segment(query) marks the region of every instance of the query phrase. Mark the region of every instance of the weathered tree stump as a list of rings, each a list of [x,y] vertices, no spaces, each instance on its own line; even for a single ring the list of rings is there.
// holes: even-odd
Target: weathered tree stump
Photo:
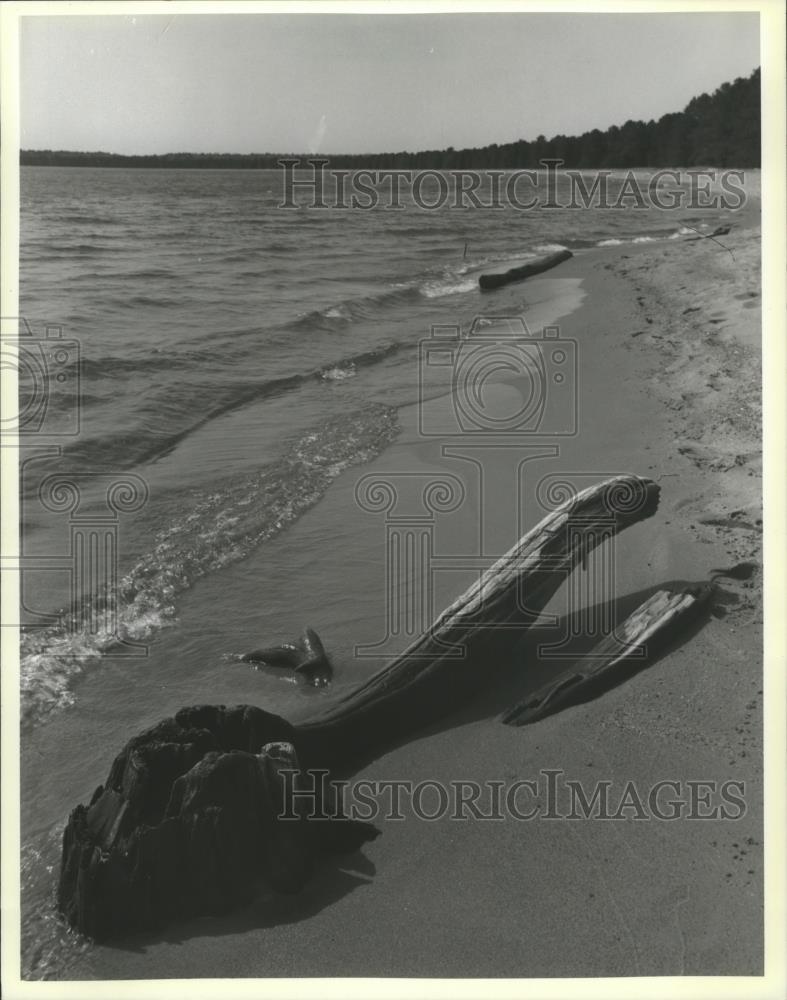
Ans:
[[[379,833],[372,825],[342,818],[309,822],[308,817],[280,818],[289,812],[297,816],[298,800],[291,795],[288,779],[299,770],[292,726],[283,719],[251,706],[205,706],[185,709],[131,740],[116,758],[105,785],[97,788],[88,807],[79,806],[72,812],[65,831],[57,905],[72,927],[97,940],[155,927],[177,917],[222,913],[250,901],[266,887],[282,892],[297,892],[309,878],[317,855],[353,850]],[[315,792],[316,812],[333,815],[336,804],[319,802],[320,785]]]
[[[330,807],[332,819],[282,818],[292,803],[286,772],[304,772],[347,764],[453,711],[491,679],[487,664],[491,638],[529,629],[558,588],[595,547],[632,524],[651,516],[658,507],[659,488],[652,480],[623,475],[581,491],[544,518],[436,619],[429,629],[381,671],[298,726],[252,706],[187,708],[131,740],[115,760],[105,785],[98,788],[87,807],[80,805],[72,812],[64,836],[57,907],[74,928],[97,939],[159,925],[175,917],[220,912],[250,900],[265,886],[279,891],[296,892],[307,880],[318,855],[355,849],[378,833],[371,825],[347,819]],[[325,656],[311,639],[307,649],[292,647],[287,655]]]

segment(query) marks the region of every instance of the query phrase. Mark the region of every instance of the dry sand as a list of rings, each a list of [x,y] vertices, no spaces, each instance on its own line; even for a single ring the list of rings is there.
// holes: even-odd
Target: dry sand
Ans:
[[[659,781],[680,782],[678,798],[689,800],[688,781],[742,782],[746,811],[739,819],[548,819],[542,814],[528,821],[417,820],[406,807],[404,821],[381,821],[382,836],[344,864],[324,869],[299,897],[266,899],[221,920],[199,920],[169,930],[166,937],[94,952],[90,974],[105,978],[314,976],[513,977],[759,974],[762,970],[762,599],[759,568],[751,580],[724,580],[712,618],[671,652],[598,699],[518,730],[500,724],[499,713],[572,661],[538,662],[534,639],[522,647],[486,697],[365,766],[357,776],[371,779],[540,781],[549,768],[591,792],[594,781],[609,781],[613,809],[631,780],[642,797]],[[562,338],[576,338],[580,353],[580,433],[562,444],[560,456],[527,464],[525,483],[556,472],[581,484],[623,471],[653,476],[663,488],[660,510],[651,520],[624,533],[616,550],[618,609],[640,602],[651,589],[673,580],[699,580],[743,560],[761,563],[759,369],[759,233],[751,230],[724,237],[736,259],[711,241],[666,243],[582,254],[553,273],[483,300],[499,314],[524,298],[533,303],[564,292],[567,312],[584,292],[582,306],[560,320]],[[352,497],[358,470],[341,476],[325,499],[291,529],[318,537],[343,515],[352,522],[353,570],[341,587],[381,585],[382,528],[378,519],[359,517]],[[455,473],[458,465],[416,435],[415,413],[405,414],[402,440],[359,474],[430,470],[435,464]],[[489,492],[490,552],[514,542],[510,490]],[[461,550],[478,503],[467,472],[468,504],[440,543]],[[485,471],[494,483],[511,474],[510,458],[503,451],[485,457]],[[459,573],[439,583],[438,605],[473,577]],[[528,527],[538,516],[531,506],[524,517]]]
[[[759,231],[751,230],[718,238],[730,253],[709,239],[650,251],[644,260],[626,257],[611,265],[616,274],[627,277],[635,289],[642,320],[631,334],[654,357],[648,369],[648,388],[664,405],[678,451],[707,475],[708,489],[681,509],[691,528],[703,539],[721,534],[733,558],[760,560],[762,528],[761,318],[760,246]],[[757,599],[742,602],[750,609],[761,605]]]

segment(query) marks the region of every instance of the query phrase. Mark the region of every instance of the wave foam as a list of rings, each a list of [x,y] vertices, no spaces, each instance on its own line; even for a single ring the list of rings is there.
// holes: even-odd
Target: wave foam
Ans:
[[[64,614],[56,625],[23,633],[20,650],[22,719],[28,725],[55,709],[66,707],[74,701],[73,683],[85,670],[106,655],[121,652],[120,643],[138,643],[176,622],[176,597],[207,574],[241,560],[255,548],[283,530],[322,497],[334,479],[350,466],[367,462],[392,441],[398,431],[396,409],[377,404],[331,419],[297,441],[288,453],[253,476],[197,499],[187,514],[157,536],[155,547],[144,556],[106,597],[88,596],[75,614]]]

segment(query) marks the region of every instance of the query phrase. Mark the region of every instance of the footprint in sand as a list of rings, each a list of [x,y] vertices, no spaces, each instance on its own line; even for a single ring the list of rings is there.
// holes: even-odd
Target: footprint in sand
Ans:
[[[727,452],[693,442],[688,441],[678,444],[678,452],[687,458],[700,469],[708,468],[712,470],[726,472],[738,466],[743,466],[751,459],[756,457],[756,453],[746,454]]]
[[[705,525],[726,528],[734,530],[740,530],[749,531],[762,534],[762,522],[755,524],[735,516],[727,517],[702,517],[698,519],[698,522]],[[748,579],[748,577],[739,577],[742,579]]]

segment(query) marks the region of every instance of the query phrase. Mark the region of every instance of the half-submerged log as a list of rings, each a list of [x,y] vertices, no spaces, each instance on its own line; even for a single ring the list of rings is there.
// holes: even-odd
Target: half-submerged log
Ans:
[[[484,274],[479,277],[479,286],[482,291],[493,290],[514,282],[520,281],[548,270],[569,259],[574,255],[566,249],[557,252],[530,262],[522,266],[510,269],[504,273]]]
[[[729,224],[725,226],[719,226],[710,233],[704,234],[699,232],[699,235],[685,239],[684,242],[693,242],[706,239],[714,239],[719,236],[723,236],[729,234],[732,228]]]
[[[489,640],[503,629],[527,630],[570,573],[603,541],[656,512],[660,489],[652,480],[622,475],[582,491],[550,513],[437,618],[427,632],[369,680],[299,726],[252,706],[186,708],[130,741],[114,762],[105,785],[98,788],[87,807],[80,805],[72,812],[65,831],[57,905],[71,925],[91,937],[105,938],[159,925],[176,917],[221,912],[250,900],[264,888],[296,892],[307,879],[318,855],[353,850],[378,833],[372,826],[344,818],[334,804],[316,803],[316,816],[332,815],[330,822],[298,812],[283,773],[312,789],[315,770],[346,764],[451,712],[489,680]]]
[[[302,675],[314,686],[322,686],[329,681],[333,671],[321,641],[312,628],[306,628],[298,642],[255,650],[241,656],[241,661],[249,663],[256,667],[284,667]]]

